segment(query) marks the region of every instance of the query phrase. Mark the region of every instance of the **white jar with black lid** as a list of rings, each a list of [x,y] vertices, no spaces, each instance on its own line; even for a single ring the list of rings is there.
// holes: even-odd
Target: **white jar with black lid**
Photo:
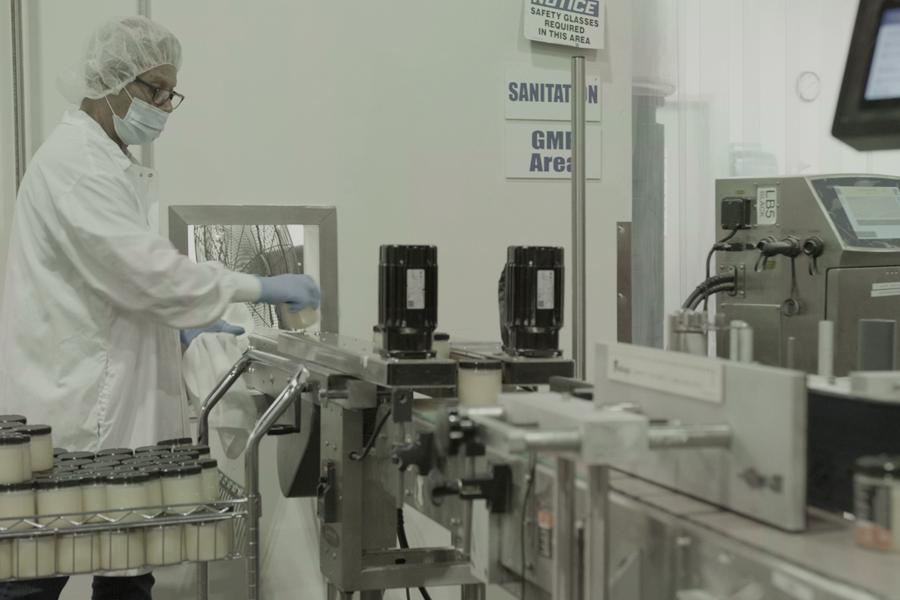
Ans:
[[[0,485],[0,527],[0,531],[23,530],[31,529],[31,526],[20,520],[24,517],[34,516],[36,511],[34,485],[33,481]],[[1,540],[0,545],[0,579],[7,579],[13,576],[13,554],[15,550],[15,542],[11,540]]]
[[[130,511],[138,507],[148,506],[147,484],[150,478],[146,473],[132,470],[116,471],[106,478],[106,489],[107,517],[124,522],[138,521],[142,518],[136,514],[115,511],[112,509],[126,509]]]
[[[219,498],[219,478],[218,463],[216,459],[208,458],[203,458],[183,463],[185,465],[199,465],[202,470],[201,474],[203,491],[203,502],[216,502]]]
[[[26,478],[24,462],[26,450],[30,441],[28,437],[17,433],[0,434],[0,484],[7,484],[20,483],[30,479],[30,474]],[[29,471],[30,469],[30,452],[29,454]]]
[[[32,472],[40,472],[47,471],[53,468],[54,464],[52,433],[52,428],[48,425],[21,425],[14,430],[30,437],[30,459]]]
[[[196,509],[198,504],[203,502],[202,470],[199,465],[178,466],[173,465],[165,467],[160,470],[162,481],[163,500],[164,504],[170,507],[174,505],[183,505],[170,508],[170,512],[174,514],[183,514],[188,513]]]
[[[51,516],[56,515],[74,513],[79,513],[83,511],[83,504],[80,478],[76,476],[71,477],[62,476],[58,477],[48,477],[37,480],[35,486],[37,511],[39,523],[52,526],[52,528],[65,528],[73,525],[68,519]]]

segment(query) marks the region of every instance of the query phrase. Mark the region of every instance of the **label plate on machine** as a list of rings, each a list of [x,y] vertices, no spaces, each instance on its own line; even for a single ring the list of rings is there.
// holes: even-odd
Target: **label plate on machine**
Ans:
[[[407,309],[425,309],[425,269],[407,269]]]
[[[537,275],[537,308],[541,310],[551,310],[555,308],[555,286],[554,271],[550,270],[538,270]]]

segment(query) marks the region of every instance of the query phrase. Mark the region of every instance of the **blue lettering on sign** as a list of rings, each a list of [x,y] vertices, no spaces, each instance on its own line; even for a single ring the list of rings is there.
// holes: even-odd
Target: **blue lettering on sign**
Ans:
[[[531,4],[565,11],[571,13],[589,15],[595,17],[599,17],[599,2],[596,0],[531,0]]]
[[[539,102],[570,103],[570,84],[519,83],[510,82],[508,86],[509,92],[509,100],[521,102]],[[598,104],[598,85],[588,85],[586,91],[588,104]]]

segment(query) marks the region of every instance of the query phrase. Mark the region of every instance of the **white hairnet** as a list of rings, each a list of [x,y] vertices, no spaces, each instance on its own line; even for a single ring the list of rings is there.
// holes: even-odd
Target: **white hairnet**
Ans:
[[[79,61],[69,69],[59,74],[57,81],[58,88],[69,102],[79,105],[84,98],[98,99],[110,94],[117,94],[138,75],[162,65],[172,65],[178,70],[181,65],[182,56],[181,45],[172,33],[157,23],[143,16],[123,16],[111,20],[98,27],[88,38]]]

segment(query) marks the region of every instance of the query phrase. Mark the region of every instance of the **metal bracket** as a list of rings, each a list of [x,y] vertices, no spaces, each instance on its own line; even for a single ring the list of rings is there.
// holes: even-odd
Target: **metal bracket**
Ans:
[[[406,388],[391,388],[392,412],[392,420],[396,423],[403,423],[412,421],[412,417],[413,393],[412,389]]]

